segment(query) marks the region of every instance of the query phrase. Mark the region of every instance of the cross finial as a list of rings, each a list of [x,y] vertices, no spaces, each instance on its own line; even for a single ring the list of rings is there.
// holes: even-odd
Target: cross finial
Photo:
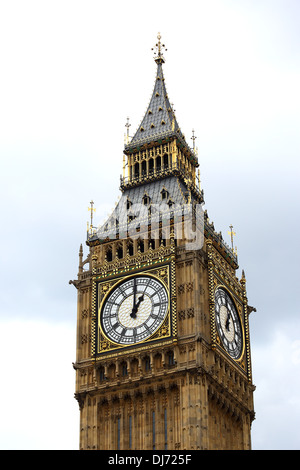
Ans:
[[[131,125],[129,122],[129,117],[127,117],[127,121],[125,125],[125,126],[127,129],[126,143],[128,144],[129,142],[129,137],[130,139],[129,134],[129,128]]]
[[[233,228],[233,226],[231,225],[229,226],[230,230],[228,233],[231,237],[232,252],[233,251],[234,253],[233,240],[233,236],[237,234],[232,230]]]
[[[88,211],[91,211],[91,215],[90,230],[92,230],[93,226],[93,213],[97,210],[92,206],[94,206],[94,202],[92,199],[90,202],[90,208],[89,206]]]
[[[195,132],[193,128],[192,130],[192,134],[193,134],[191,138],[193,141],[193,149],[195,152],[195,141],[197,137],[195,136]]]
[[[161,43],[161,35],[159,32],[157,36],[158,41],[155,46],[152,50],[155,50],[154,55],[158,57],[155,57],[155,62],[159,63],[163,63],[165,62],[164,58],[162,54],[162,50],[163,48],[166,52],[167,50],[164,44]]]

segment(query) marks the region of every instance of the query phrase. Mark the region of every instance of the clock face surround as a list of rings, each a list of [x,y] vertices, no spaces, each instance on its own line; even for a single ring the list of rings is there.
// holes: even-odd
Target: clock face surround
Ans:
[[[122,345],[133,345],[149,339],[163,323],[167,315],[169,306],[169,299],[167,289],[161,281],[149,275],[137,275],[120,282],[109,292],[104,301],[100,313],[100,323],[103,331],[107,338],[113,342]]]
[[[243,340],[242,329],[238,312],[231,297],[225,289],[220,287],[215,290],[215,318],[217,330],[225,350],[233,359],[237,360],[241,356],[243,348]]]

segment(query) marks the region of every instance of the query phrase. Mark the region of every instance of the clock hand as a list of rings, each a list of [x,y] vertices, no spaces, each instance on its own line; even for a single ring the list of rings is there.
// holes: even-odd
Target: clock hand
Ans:
[[[140,304],[144,299],[144,295],[147,288],[150,283],[151,279],[149,279],[147,284],[142,294],[143,295],[139,297],[137,305],[134,299],[134,304],[132,312],[130,315],[131,317],[136,318],[136,314],[139,306]]]
[[[230,323],[230,312],[228,308],[228,302],[227,297],[225,297],[226,301],[227,317],[225,325],[226,330],[229,331],[230,331],[230,327],[229,329]]]
[[[230,323],[230,314],[228,310],[227,315],[228,315],[226,320],[225,327],[227,331],[230,331],[230,327],[229,329]]]
[[[136,305],[136,309],[137,311],[140,304],[144,299],[144,294],[141,295],[143,296],[140,296]]]
[[[136,315],[140,304],[144,299],[144,294],[141,295],[143,296],[140,296],[136,304],[135,306],[134,304],[132,311],[130,315],[132,318],[136,318]]]
[[[133,291],[134,295],[133,302],[133,307],[135,307],[136,303],[136,292],[137,288],[136,284],[136,280],[134,277],[134,284]]]
[[[136,310],[137,312],[136,305],[136,280],[134,277],[133,294],[133,306],[132,311],[130,315],[132,318],[136,318]]]

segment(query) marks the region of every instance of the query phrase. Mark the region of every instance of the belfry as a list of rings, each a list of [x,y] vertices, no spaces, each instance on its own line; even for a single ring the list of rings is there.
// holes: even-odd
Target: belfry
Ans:
[[[163,70],[163,47],[160,34],[155,49],[156,77],[149,105],[133,137],[127,135],[123,151],[123,171],[120,181],[121,196],[113,212],[101,227],[93,227],[94,202],[91,202],[91,222],[88,227],[86,244],[89,250],[86,258],[80,246],[78,279],[71,281],[77,289],[77,314],[76,383],[75,395],[80,407],[80,449],[104,450],[176,450],[251,449],[251,424],[254,418],[249,327],[249,315],[253,308],[248,305],[245,274],[237,278],[238,262],[236,251],[224,242],[222,235],[216,231],[203,208],[204,194],[200,184],[198,156],[195,146],[190,147],[179,125],[167,91]]]

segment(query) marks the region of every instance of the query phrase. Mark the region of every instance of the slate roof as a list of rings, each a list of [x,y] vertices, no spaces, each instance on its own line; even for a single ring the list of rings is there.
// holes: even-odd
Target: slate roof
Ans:
[[[181,181],[176,176],[171,176],[166,178],[147,184],[138,187],[125,190],[112,213],[102,226],[97,228],[97,238],[102,239],[110,238],[114,240],[116,231],[116,221],[118,221],[120,231],[127,229],[128,221],[128,216],[134,216],[134,225],[145,223],[145,215],[147,215],[147,211],[150,206],[156,209],[160,204],[160,210],[168,216],[170,210],[181,215],[182,207],[188,202],[188,194],[187,189]],[[145,207],[143,200],[145,194],[149,199],[149,204]],[[166,191],[167,197],[163,201],[162,196],[162,191]],[[127,210],[127,202],[129,201],[130,208]],[[163,208],[165,205],[165,212]]]
[[[129,143],[125,147],[125,151],[151,141],[171,136],[176,136],[186,144],[184,135],[181,131],[180,127],[176,118],[175,113],[169,99],[166,88],[164,75],[163,74],[162,61],[157,61],[157,69],[154,87],[150,101],[143,118],[135,134]]]

